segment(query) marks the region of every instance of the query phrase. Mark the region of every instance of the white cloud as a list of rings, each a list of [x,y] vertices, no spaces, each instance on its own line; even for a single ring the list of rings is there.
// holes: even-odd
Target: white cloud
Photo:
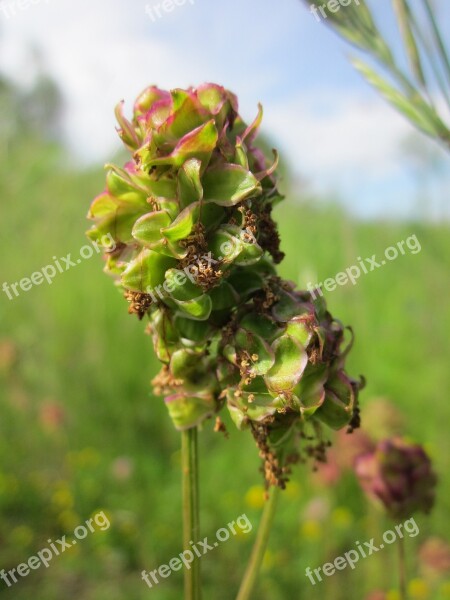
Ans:
[[[352,172],[363,171],[366,177],[390,175],[398,168],[399,144],[411,130],[411,126],[394,110],[379,98],[369,99],[345,93],[340,90],[329,90],[313,94],[304,94],[277,104],[269,104],[266,108],[266,130],[275,133],[287,155],[296,160],[294,166],[297,171],[330,181],[341,180]]]
[[[71,147],[87,160],[106,156],[118,147],[113,110],[118,100],[125,99],[129,111],[136,95],[150,83],[157,83],[162,87],[174,87],[191,78],[195,71],[202,69],[200,59],[189,61],[189,48],[184,53],[183,60],[179,61],[179,47],[157,38],[144,35],[145,31],[140,31],[139,21],[148,19],[142,6],[139,11],[113,10],[108,0],[97,0],[91,4],[86,0],[78,2],[74,14],[74,5],[66,0],[61,0],[58,6],[31,6],[26,12],[18,14],[8,21],[3,39],[0,66],[1,70],[21,84],[30,84],[33,70],[30,66],[30,51],[26,51],[26,47],[38,47],[45,68],[57,82],[63,94],[66,110],[65,126]]]
[[[210,81],[219,82],[239,93],[243,117],[250,121],[255,117],[257,101],[261,101],[266,109],[263,128],[292,164],[293,170],[312,181],[319,191],[332,190],[368,214],[397,211],[407,212],[412,200],[405,181],[412,183],[398,145],[413,129],[393,108],[377,97],[342,58],[337,40],[330,32],[319,31],[313,18],[293,0],[276,8],[270,0],[230,0],[226,7],[219,8],[208,0],[195,0],[194,5],[183,5],[154,23],[145,12],[145,0],[130,4],[122,0],[40,0],[9,19],[0,16],[0,70],[22,84],[30,86],[36,69],[34,56],[42,55],[42,63],[61,89],[66,105],[64,127],[71,146],[84,161],[107,160],[120,145],[115,129],[114,106],[121,98],[126,101],[126,110],[130,111],[135,97],[144,87],[152,83],[168,88]],[[320,91],[317,86],[325,81],[330,88]],[[30,55],[30,45],[39,51]]]
[[[286,12],[299,7],[282,7],[270,16],[271,22],[280,24],[268,37],[264,28],[267,23],[268,12],[262,9],[260,0],[250,0],[248,5],[242,6],[239,0],[232,0],[225,11],[200,1],[179,7],[153,22],[145,12],[145,3],[128,4],[122,0],[80,0],[75,4],[70,0],[42,0],[6,20],[0,18],[0,26],[4,25],[0,42],[0,70],[22,84],[30,85],[36,69],[29,48],[38,48],[46,69],[55,80],[62,91],[66,107],[64,126],[71,146],[85,160],[104,159],[120,146],[115,132],[114,105],[123,98],[129,111],[135,97],[145,86],[154,83],[164,88],[181,87],[206,81],[216,81],[239,92],[243,114],[253,119],[259,101],[263,101],[266,94],[282,86],[282,69],[265,67],[264,57],[272,54],[277,35],[283,37],[282,23],[288,32],[293,23]],[[240,17],[242,32],[236,25],[236,13]],[[263,0],[263,4],[272,9],[271,1]],[[149,1],[150,7],[158,3]]]

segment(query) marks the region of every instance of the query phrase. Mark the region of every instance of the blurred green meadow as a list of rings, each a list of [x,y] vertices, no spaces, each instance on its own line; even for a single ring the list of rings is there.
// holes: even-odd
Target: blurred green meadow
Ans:
[[[127,313],[127,304],[102,271],[102,259],[96,254],[68,270],[11,300],[0,293],[0,569],[12,569],[64,534],[70,542],[73,529],[101,510],[112,524],[106,531],[96,531],[53,560],[9,587],[1,581],[0,596],[17,600],[76,598],[80,600],[179,600],[182,595],[182,570],[150,589],[141,579],[141,570],[152,571],[181,552],[180,442],[161,399],[152,397],[150,381],[159,369],[143,324]],[[357,257],[383,256],[385,249],[415,234],[422,248],[418,254],[407,254],[326,295],[330,309],[356,332],[355,351],[350,354],[349,372],[368,377],[361,399],[363,423],[365,410],[383,420],[388,401],[397,409],[405,435],[425,445],[439,475],[438,500],[431,516],[416,515],[420,534],[407,540],[408,567],[412,578],[409,590],[411,600],[442,600],[450,598],[450,581],[418,559],[418,551],[431,537],[447,538],[450,506],[449,445],[450,402],[449,303],[450,229],[448,223],[356,221],[329,199],[307,197],[291,186],[286,172],[284,186],[287,198],[276,210],[285,256],[280,273],[301,286],[322,281],[357,263]],[[0,169],[2,282],[14,283],[71,252],[75,261],[86,244],[86,214],[90,200],[103,189],[104,175],[101,166],[87,170],[76,167],[57,141],[44,134],[50,121],[47,95],[33,97],[37,113],[25,118],[19,109],[26,101],[5,83],[0,86],[2,138]],[[389,591],[389,600],[396,600],[395,544],[312,587],[305,575],[305,567],[315,568],[353,548],[356,541],[379,540],[384,531],[393,527],[364,497],[350,470],[314,474],[310,463],[296,467],[280,503],[260,579],[257,599],[362,600],[375,589]],[[225,413],[229,439],[213,431],[214,421],[208,421],[200,437],[202,539],[246,513],[254,531],[233,536],[202,558],[205,600],[234,599],[251,547],[264,498],[258,455],[250,435],[237,432]],[[344,451],[341,439],[336,452]]]

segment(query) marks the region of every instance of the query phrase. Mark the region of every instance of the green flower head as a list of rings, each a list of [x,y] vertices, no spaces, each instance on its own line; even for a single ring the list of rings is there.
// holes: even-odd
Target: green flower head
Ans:
[[[106,190],[92,201],[88,217],[95,222],[87,235],[100,244],[107,234],[114,239],[114,250],[105,249],[106,272],[111,274],[129,302],[129,312],[148,318],[148,330],[163,368],[154,381],[155,393],[163,395],[176,428],[182,430],[196,426],[226,405],[239,430],[250,428],[273,468],[265,468],[269,483],[283,483],[281,463],[285,440],[299,437],[306,421],[313,421],[317,431],[324,425],[336,429],[358,423],[357,393],[360,385],[345,374],[344,362],[351,343],[344,349],[344,329],[327,311],[322,300],[314,300],[310,292],[300,292],[277,276],[275,265],[283,258],[276,226],[271,215],[273,206],[281,199],[274,174],[278,160],[276,152],[271,162],[254,143],[263,117],[261,105],[254,121],[248,126],[239,116],[236,96],[218,85],[206,84],[194,89],[165,91],[150,86],[136,100],[131,121],[124,117],[122,103],[116,109],[120,137],[132,157],[123,168],[107,165]]]

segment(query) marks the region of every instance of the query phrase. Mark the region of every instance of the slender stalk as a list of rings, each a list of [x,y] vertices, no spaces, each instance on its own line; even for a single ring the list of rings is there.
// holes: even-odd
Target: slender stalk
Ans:
[[[194,427],[182,432],[182,478],[183,500],[183,550],[192,550],[190,542],[196,542],[200,539],[199,517],[198,461],[197,432],[197,427]],[[195,557],[190,569],[184,569],[184,576],[185,600],[200,600],[201,596],[200,575],[200,564],[199,559]]]
[[[406,573],[405,550],[405,543],[404,538],[399,538],[398,543],[399,555],[399,591],[401,600],[407,600],[406,587]]]
[[[412,71],[422,88],[426,91],[426,83],[421,61],[420,53],[414,35],[411,20],[411,13],[410,8],[406,0],[393,0],[394,10],[396,14],[399,27],[404,43],[406,53],[411,66]]]
[[[412,24],[419,41],[424,51],[424,53],[428,63],[432,70],[436,81],[445,100],[450,109],[450,99],[449,92],[443,78],[431,47],[429,41],[426,37],[413,13],[411,13]]]
[[[450,60],[448,56],[447,51],[445,46],[438,26],[435,17],[432,6],[428,0],[423,0],[424,6],[431,25],[435,42],[440,54],[441,58],[448,79],[450,82]]]
[[[236,600],[249,600],[253,591],[267,545],[272,523],[274,516],[280,488],[271,486],[269,498],[266,502],[262,515],[254,546],[253,547],[248,565]]]

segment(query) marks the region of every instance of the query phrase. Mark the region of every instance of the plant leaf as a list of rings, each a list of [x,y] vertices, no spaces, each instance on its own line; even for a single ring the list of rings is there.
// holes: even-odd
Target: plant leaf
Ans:
[[[250,196],[261,192],[261,187],[259,182],[253,174],[241,166],[232,164],[223,164],[225,165],[216,166],[209,168],[205,173],[202,180],[205,200],[210,200],[223,206],[232,206]]]

